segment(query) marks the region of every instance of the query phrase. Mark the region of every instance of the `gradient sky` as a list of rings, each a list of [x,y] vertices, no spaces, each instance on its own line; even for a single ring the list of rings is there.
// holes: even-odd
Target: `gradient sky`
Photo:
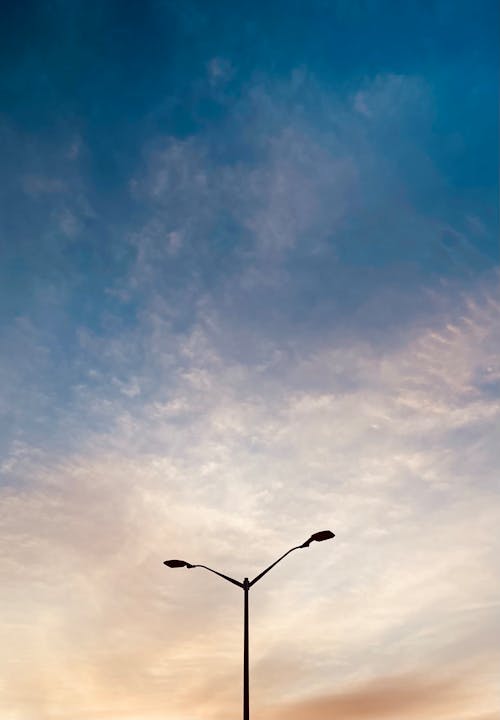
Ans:
[[[267,2],[40,0],[2,3],[0,112],[1,176],[0,353],[0,717],[4,720],[234,720],[241,712],[242,592],[202,570],[166,570],[161,561],[172,556],[206,564],[239,578],[250,577],[316,530],[331,528],[338,537],[293,554],[251,591],[251,693],[253,716],[262,720],[494,720],[500,707],[500,596],[499,575],[500,317],[497,175],[498,3],[494,0],[274,0]]]

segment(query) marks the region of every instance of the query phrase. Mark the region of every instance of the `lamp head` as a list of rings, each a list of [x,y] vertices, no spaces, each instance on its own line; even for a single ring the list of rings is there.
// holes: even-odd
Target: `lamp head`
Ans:
[[[325,531],[320,531],[313,534],[301,547],[309,547],[310,543],[314,541],[321,542],[335,537],[335,535],[332,531],[328,530],[323,530]]]
[[[168,560],[163,563],[165,565],[171,568],[178,568],[183,567],[190,568],[194,567],[193,565],[187,562],[182,560],[172,559],[173,560]]]

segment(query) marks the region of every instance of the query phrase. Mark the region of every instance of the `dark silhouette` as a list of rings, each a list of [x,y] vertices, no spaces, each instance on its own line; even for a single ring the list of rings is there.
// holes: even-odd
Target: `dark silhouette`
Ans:
[[[244,643],[243,666],[243,720],[249,720],[249,625],[248,602],[249,589],[268,572],[285,557],[290,553],[295,550],[309,547],[310,543],[314,541],[321,542],[335,537],[334,533],[329,530],[316,532],[306,541],[301,545],[292,548],[285,553],[251,581],[245,577],[242,583],[232,578],[204,565],[195,564],[191,564],[185,561],[176,559],[164,561],[164,565],[173,568],[185,567],[189,569],[200,567],[205,569],[242,588],[244,592]]]
[[[171,568],[185,567],[189,568],[194,567],[191,565],[181,560],[180,560],[172,559],[174,560],[165,561],[164,564]]]

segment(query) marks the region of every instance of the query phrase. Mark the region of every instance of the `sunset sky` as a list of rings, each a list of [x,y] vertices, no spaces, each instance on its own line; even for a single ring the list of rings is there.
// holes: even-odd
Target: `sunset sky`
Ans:
[[[313,532],[330,528],[337,538],[291,554],[250,591],[250,675],[252,720],[497,720],[500,706],[500,449],[500,313],[497,193],[498,3],[494,0],[42,0],[2,3],[0,111],[0,290],[0,720],[235,720],[241,716],[243,592],[203,570],[166,569],[162,560],[181,557],[238,578],[251,577]]]

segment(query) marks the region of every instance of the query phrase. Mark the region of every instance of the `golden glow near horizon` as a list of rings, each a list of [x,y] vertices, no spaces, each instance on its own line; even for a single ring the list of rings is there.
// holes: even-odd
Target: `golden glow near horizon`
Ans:
[[[161,563],[169,555],[207,564],[236,577],[251,576],[317,528],[333,527],[338,537],[291,554],[251,591],[251,683],[254,714],[269,720],[298,719],[416,717],[450,720],[493,717],[495,703],[498,612],[496,573],[499,509],[491,490],[496,470],[485,462],[494,447],[499,405],[497,397],[470,391],[479,367],[495,362],[498,303],[484,294],[482,304],[469,300],[469,315],[416,332],[407,346],[376,354],[367,348],[324,346],[286,364],[286,384],[281,376],[261,395],[254,369],[226,362],[204,343],[193,368],[180,376],[175,393],[120,415],[109,432],[90,435],[80,449],[63,457],[20,444],[7,462],[26,484],[2,489],[2,718],[142,718],[233,718],[240,707],[242,610],[242,591],[201,570],[167,570]],[[354,363],[360,383],[350,394],[331,392],[331,374]],[[471,445],[461,444],[460,437],[479,425],[484,429]],[[451,429],[457,432],[457,441],[442,441]],[[202,342],[200,327],[190,341]],[[296,389],[288,392],[290,376],[295,378]]]

